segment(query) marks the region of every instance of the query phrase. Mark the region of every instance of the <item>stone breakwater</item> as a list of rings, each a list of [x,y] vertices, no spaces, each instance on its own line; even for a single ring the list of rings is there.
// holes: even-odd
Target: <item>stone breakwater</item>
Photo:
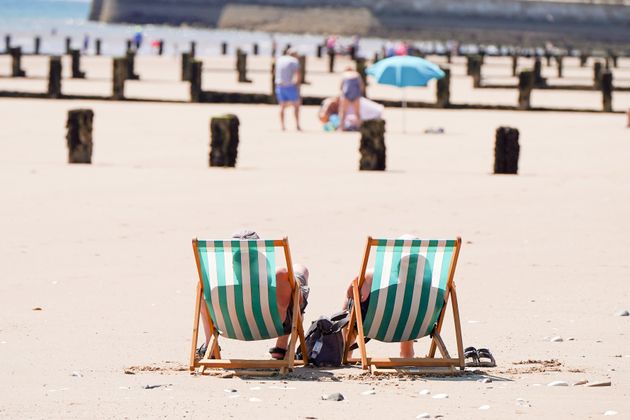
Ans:
[[[183,24],[236,29],[305,33],[329,33],[392,36],[422,36],[433,34],[435,39],[450,38],[483,42],[538,42],[542,40],[570,43],[579,41],[619,44],[630,42],[630,1],[574,1],[570,2],[519,0],[386,0],[382,1],[364,0],[346,0],[340,8],[338,0],[183,0],[93,0],[90,20],[112,22],[166,24],[178,25]]]

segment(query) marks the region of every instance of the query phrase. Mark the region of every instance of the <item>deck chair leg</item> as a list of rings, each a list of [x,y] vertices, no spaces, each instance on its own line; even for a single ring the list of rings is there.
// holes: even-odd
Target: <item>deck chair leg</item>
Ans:
[[[462,335],[460,317],[457,298],[456,289],[454,285],[451,292],[452,298],[451,302],[453,310],[454,317],[456,338],[457,346],[457,351],[461,370],[465,370],[465,365]]]
[[[285,360],[287,360],[288,364],[288,370],[292,370],[294,365],[295,353],[295,347],[298,335],[297,331],[298,327],[298,322],[301,322],[301,315],[299,309],[299,297],[300,289],[295,285],[293,293],[293,315],[292,319],[293,319],[289,343],[288,350],[285,356]]]
[[[198,340],[198,334],[201,305],[201,298],[202,300],[201,291],[201,285],[202,284],[198,283],[197,288],[197,292],[195,308],[193,329],[192,334],[192,345],[190,357],[189,370],[193,371],[196,365],[195,361],[197,344]]]
[[[434,331],[433,340],[436,344],[443,358],[450,358],[450,355],[439,333]]]
[[[359,289],[358,282],[356,279],[353,283],[353,287],[354,309],[356,318],[357,330],[357,340],[361,354],[362,369],[366,370],[370,366],[368,366],[363,327],[360,305],[360,294]]]
[[[346,328],[345,335],[345,340],[344,351],[342,360],[343,364],[348,364],[348,354],[350,350],[350,347],[356,339],[356,335],[354,326],[355,320],[354,304],[352,309],[350,312],[350,316],[348,324]]]

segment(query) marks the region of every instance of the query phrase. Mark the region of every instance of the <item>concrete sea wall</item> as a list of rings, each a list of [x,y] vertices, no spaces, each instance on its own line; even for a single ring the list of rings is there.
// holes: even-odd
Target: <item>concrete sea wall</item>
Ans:
[[[199,25],[213,27],[294,32],[375,34],[380,35],[414,33],[433,28],[438,29],[438,34],[450,28],[466,37],[466,28],[473,28],[481,38],[495,32],[528,34],[534,37],[536,32],[541,32],[548,38],[555,33],[576,38],[592,39],[622,43],[630,41],[630,0],[572,1],[512,0],[346,0],[342,3],[337,0],[108,0],[93,0],[90,19],[98,21],[114,22]]]

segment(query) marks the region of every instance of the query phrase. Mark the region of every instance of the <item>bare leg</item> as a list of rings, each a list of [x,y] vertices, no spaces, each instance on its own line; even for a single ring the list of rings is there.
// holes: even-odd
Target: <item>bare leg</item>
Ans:
[[[283,103],[280,103],[280,117],[281,127],[282,131],[285,131],[285,110],[286,106],[287,106],[285,102],[281,102]]]
[[[291,305],[292,290],[289,281],[288,270],[283,267],[276,270],[276,296],[278,312],[283,319],[283,321],[286,320],[286,316],[290,303]],[[288,346],[289,335],[285,335],[277,338],[275,347],[286,350]],[[294,267],[294,271],[302,271],[306,269],[302,266],[296,264]],[[277,358],[282,358],[284,354],[278,353],[271,353],[272,357]],[[297,305],[302,305],[302,292],[299,296],[300,301]]]
[[[411,358],[415,355],[413,347],[413,341],[406,341],[400,343],[400,357],[405,358]]]
[[[353,107],[355,114],[357,118],[357,122],[359,127],[360,127],[362,122],[361,118],[360,107],[360,98],[352,102],[351,104]]]
[[[293,103],[294,110],[294,114],[296,123],[296,127],[298,131],[301,131],[300,120],[299,116],[300,112],[300,103],[301,102],[297,101]]]
[[[343,132],[345,125],[345,120],[347,112],[348,106],[348,101],[345,97],[340,97],[339,106],[339,124],[338,130],[342,130]]]

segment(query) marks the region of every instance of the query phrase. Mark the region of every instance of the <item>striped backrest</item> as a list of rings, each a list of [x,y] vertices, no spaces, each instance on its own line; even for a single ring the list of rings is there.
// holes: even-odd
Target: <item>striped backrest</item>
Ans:
[[[200,274],[203,284],[203,291],[208,310],[216,329],[225,337],[248,341],[272,338],[284,335],[282,321],[278,313],[276,298],[276,272],[275,253],[279,241],[265,240],[198,240],[196,249],[198,253]]]
[[[367,313],[363,322],[365,336],[387,342],[401,342],[422,337],[430,334],[444,306],[451,265],[456,254],[458,240],[427,240],[377,239],[372,242],[375,257],[373,279]]]

